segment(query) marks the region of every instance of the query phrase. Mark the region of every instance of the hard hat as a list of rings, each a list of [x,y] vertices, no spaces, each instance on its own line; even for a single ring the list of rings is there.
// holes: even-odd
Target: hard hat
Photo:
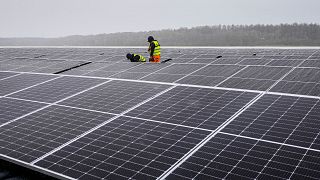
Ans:
[[[126,55],[127,59],[130,59],[132,56],[133,55],[129,53]]]
[[[154,41],[154,40],[153,36],[149,36],[148,38],[148,42],[150,42]]]

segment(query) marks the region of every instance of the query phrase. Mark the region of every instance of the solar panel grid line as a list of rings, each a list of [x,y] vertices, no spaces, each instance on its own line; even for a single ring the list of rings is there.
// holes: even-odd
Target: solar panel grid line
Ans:
[[[184,127],[192,129],[196,129],[206,131],[213,131],[211,130],[197,127],[185,126],[187,125],[176,124],[168,122],[164,122],[155,120],[142,118],[140,117],[136,117],[125,115],[121,115],[123,117],[133,118],[147,121],[156,122],[158,123],[172,125]],[[107,112],[96,110],[89,109],[85,108],[71,106],[59,104],[58,104],[55,106],[66,107],[76,109],[89,111],[93,112],[97,112],[99,113],[115,115],[115,116],[118,115],[120,114],[118,114]],[[16,99],[20,100],[21,99],[15,98],[10,98],[12,99]],[[37,102],[39,101],[34,101]]]
[[[228,171],[230,172],[227,172],[224,178],[221,179],[226,179],[229,174],[233,171],[242,160],[252,149],[259,141],[256,141],[254,145],[249,149],[250,150],[246,152],[248,153],[244,153],[246,154],[233,166],[231,170]],[[221,153],[225,152],[228,147],[237,139],[235,138],[231,140],[228,145],[223,148],[216,156],[216,157],[220,156]],[[212,161],[208,162],[209,163],[205,165],[202,170],[198,172],[197,176],[195,178],[202,172],[204,171],[207,166],[209,166],[209,165],[211,162]],[[243,176],[242,176],[242,178],[247,178]]]
[[[280,146],[272,156],[268,162],[264,166],[259,173],[259,175],[255,178],[259,178],[259,177],[264,170],[272,160],[277,153],[282,147],[284,143],[280,145]],[[277,100],[273,101],[273,103],[272,103],[266,108],[265,108],[261,114],[262,114],[266,111],[279,99],[280,99],[281,96],[279,96]],[[254,123],[254,121],[252,121],[247,127],[242,130],[240,134],[243,132],[245,132],[246,129],[250,127],[250,125]],[[269,130],[266,131],[263,136],[267,134],[274,125],[271,125],[269,129]],[[295,103],[291,104],[291,107],[293,107],[296,102],[299,100],[297,99],[296,99]],[[252,148],[257,144],[260,140],[258,140]],[[278,120],[273,123],[276,124],[279,120],[280,119],[276,119]],[[231,171],[229,171],[228,175],[236,166],[236,164]],[[237,164],[244,158],[243,156],[242,158]],[[246,154],[250,152],[249,150]],[[287,110],[287,112],[289,108],[290,109],[289,107]],[[301,123],[300,121],[299,125]]]
[[[106,137],[111,136],[110,140],[114,142],[113,146],[118,144],[117,149],[112,151],[108,159],[112,158],[117,161],[120,161],[119,167],[113,165],[112,171],[108,168],[101,169],[104,175],[94,173],[95,176],[99,176],[99,179],[104,177],[108,179],[106,176],[111,175],[118,175],[117,169],[118,167],[121,171],[125,170],[129,171],[131,175],[125,174],[122,171],[121,177],[125,176],[127,179],[132,176],[136,173],[143,174],[147,177],[155,179],[155,175],[147,173],[144,168],[150,161],[153,165],[155,162],[167,166],[169,162],[158,160],[151,160],[154,158],[144,156],[144,152],[141,148],[151,155],[155,157],[166,157],[165,159],[169,158],[173,160],[177,159],[165,153],[170,151],[174,153],[173,151],[159,146],[159,142],[154,140],[160,137],[168,139],[168,142],[163,141],[164,139],[161,140],[161,144],[166,146],[171,146],[175,143],[170,141],[176,141],[177,136],[180,140],[185,136],[182,134],[192,133],[187,129],[175,128],[175,126],[167,126],[163,126],[158,123],[150,123],[143,121],[142,126],[145,126],[140,128],[141,121],[137,123],[137,122],[122,123],[120,118],[120,124],[119,121],[112,123],[114,124],[110,126],[114,128],[116,124],[117,129],[124,127],[122,131],[113,133],[117,135],[112,135],[108,132],[113,132],[113,130],[107,131],[101,129],[95,134],[93,133],[91,137],[87,137],[87,141],[95,141],[95,136]],[[93,174],[89,172],[90,169],[94,170],[95,167],[102,163],[102,165],[106,163],[112,165],[109,161],[97,159],[95,163],[91,165],[88,171],[86,170],[83,172],[81,177],[87,173],[92,176]],[[103,147],[97,147],[101,150],[106,150],[110,149],[108,145],[112,142],[108,141]],[[174,134],[173,139],[166,135],[170,130]],[[156,170],[159,166],[154,166],[146,167],[152,170]],[[123,163],[129,163],[135,167],[126,167]],[[141,142],[145,140],[148,141],[147,144],[140,146]],[[152,150],[147,150],[146,146],[149,146],[152,145]],[[149,162],[137,161],[136,162],[137,158]],[[155,130],[151,132],[152,129],[159,127],[160,129]],[[159,167],[159,172],[163,171],[163,168]],[[129,151],[138,151],[138,153],[132,153]],[[122,159],[122,156],[127,156],[127,158]],[[73,151],[69,151],[68,154],[73,153]],[[139,169],[143,170],[142,172],[138,172]],[[122,143],[115,142],[120,140]],[[62,156],[58,159],[64,159]],[[135,144],[139,144],[138,145],[137,149]],[[133,130],[133,134],[129,132]],[[135,166],[139,166],[137,170]],[[98,168],[95,169],[101,172]],[[152,144],[156,143],[154,147]],[[130,146],[129,149],[125,147]],[[51,164],[57,161],[53,161]],[[191,143],[191,145],[195,143]],[[123,151],[120,149],[124,149]],[[155,134],[153,133],[158,132]]]
[[[95,71],[98,71],[106,67],[108,66],[106,66],[101,66],[100,68],[92,70],[90,70],[86,73],[85,73],[81,76],[89,75],[87,74],[91,73]],[[108,65],[113,65],[111,64],[107,65],[110,66]],[[102,62],[103,62],[103,61],[102,60]]]
[[[261,170],[256,178],[260,178],[258,177],[262,175],[260,174],[263,174],[263,172],[270,163],[271,161],[272,163],[272,160],[280,150],[283,146],[284,145],[281,145],[272,156],[268,162],[264,166]],[[307,152],[307,150],[305,154],[299,161],[300,162],[296,165],[296,169],[298,167],[304,156],[305,156]],[[295,172],[291,172],[287,171],[287,173],[291,173],[290,177],[287,179],[292,179],[290,178],[294,173]],[[273,175],[269,175],[272,176],[276,178],[280,178],[280,177]],[[284,170],[279,170],[282,171]],[[259,142],[258,140],[257,142]]]
[[[9,121],[5,123],[0,125],[0,127],[2,127],[6,125],[16,121],[27,116],[44,109],[56,104],[65,100],[73,97],[77,95],[92,89],[102,85],[110,81],[112,80],[110,80],[108,81],[106,81],[99,84],[95,86],[93,86],[82,91],[69,96],[63,99],[57,101],[53,103],[47,104],[47,105],[43,107],[33,111],[24,115]]]
[[[36,163],[52,154],[58,151],[72,143],[87,135],[103,126],[112,121],[120,117],[122,115],[117,115],[106,121],[85,132],[78,136],[72,139],[58,147],[54,149],[40,157],[31,162],[30,164],[34,165]]]
[[[250,152],[259,142],[260,141],[256,141],[254,144],[243,156],[232,168],[226,175],[223,179],[227,178],[227,177],[238,165]],[[234,138],[233,141],[230,142],[230,144],[235,140]],[[229,146],[224,147],[226,148]],[[265,167],[268,165],[263,166]],[[262,169],[261,172],[263,171]],[[221,152],[223,152],[222,150]]]
[[[316,149],[308,147],[299,146],[297,145],[287,144],[285,143],[268,140],[263,139],[259,138],[252,137],[241,135],[235,134],[224,132],[219,132],[220,134],[224,134],[226,135],[239,137],[247,139],[249,139],[257,141],[265,142],[275,144],[279,144],[277,145],[291,147],[305,150],[310,151],[319,152],[320,154],[320,149]]]
[[[131,67],[127,69],[120,71],[119,71],[113,75],[111,76],[117,75],[121,73],[126,72],[128,70],[135,68],[136,66],[132,66],[134,67]],[[139,63],[137,66],[140,66],[144,63]],[[120,61],[120,63],[121,63],[121,62]]]
[[[175,83],[175,85],[186,87],[193,87],[200,88],[209,89],[222,90],[233,91],[246,92],[259,93],[263,93],[266,91],[255,90],[241,89],[235,88],[221,87],[217,87],[207,86],[197,85],[183,84]]]
[[[156,141],[160,139],[164,136],[168,135],[170,132],[170,130],[167,130],[169,131],[163,133],[162,136],[157,136],[159,137],[154,136],[158,139],[153,140]],[[150,144],[148,145],[141,150],[141,151],[145,151],[147,148],[152,147],[151,145],[153,144]],[[135,171],[137,172],[133,175],[131,176],[134,176],[138,174],[139,173],[141,173],[146,174],[142,172],[141,171],[140,169],[139,171]],[[152,132],[152,130],[154,130],[159,126],[156,126],[152,129],[146,129],[150,132]],[[170,147],[173,147],[176,143],[172,144],[170,144],[170,146],[166,149],[170,149]],[[149,164],[153,162],[151,161],[147,164],[143,166],[148,167]],[[121,168],[120,167],[120,165],[118,168],[114,170],[114,172],[118,170],[117,169]],[[135,155],[130,159],[134,159],[133,158],[138,156]],[[183,135],[185,136],[182,136],[182,138],[187,137],[187,135]],[[128,146],[125,146],[121,149],[124,149]],[[141,137],[144,136],[142,133]],[[133,130],[132,128],[131,132]],[[121,151],[120,149],[119,151]],[[148,175],[147,173],[146,175]]]
[[[229,118],[222,124],[211,133],[196,146],[187,153],[178,161],[160,176],[156,179],[160,180],[163,180],[182,164],[190,157],[208,142],[223,129],[237,117],[243,112],[247,109],[257,101],[263,96],[263,93],[262,93],[260,94],[259,94],[244,106],[240,109],[234,114]]]
[[[139,117],[135,117],[126,115],[122,115],[122,117],[126,117],[140,119],[142,120],[154,122],[166,124],[179,126],[183,127],[196,129],[206,131],[213,131],[205,128],[193,127],[180,124],[176,124],[168,122],[164,122],[150,119],[147,119]],[[119,115],[119,114],[108,112],[107,112],[96,110],[84,108],[72,106],[60,104],[56,104],[56,106],[72,108],[75,109],[84,110],[88,111],[101,113],[115,115]],[[33,102],[35,102],[49,104],[51,103],[48,103],[37,101],[28,100],[16,98],[9,97],[7,98],[14,99],[28,101]]]
[[[5,95],[2,97],[7,97],[13,94],[18,93],[20,92],[31,88],[45,83],[55,80],[60,78],[62,77],[58,76],[57,77],[50,79],[46,81],[41,82],[31,86],[21,89],[17,91],[15,91],[11,93]]]
[[[124,111],[120,114],[119,114],[99,125],[93,128],[88,131],[87,131],[73,139],[62,145],[44,155],[35,160],[30,163],[33,164],[34,164],[45,158],[54,153],[60,150],[70,144],[74,142],[87,135],[103,126],[112,121],[119,118],[120,117],[125,114],[142,105],[163,94],[169,91],[174,88],[176,87],[174,86],[172,86],[161,92],[142,102],[130,108],[125,111]],[[63,101],[62,99],[61,103]]]
[[[150,75],[155,74],[160,71],[166,68],[174,65],[174,63],[169,64],[171,65],[166,66],[155,71],[146,75],[141,77],[141,78],[138,79],[141,80],[146,77]]]
[[[9,99],[18,100],[30,102],[38,103],[47,104],[47,105],[51,104],[51,103],[39,101],[31,100],[27,99],[23,99],[14,97],[3,97]],[[3,96],[0,96],[1,99]]]
[[[274,87],[280,82],[287,76],[291,73],[306,61],[308,59],[306,59],[302,61],[296,66],[291,68],[291,70],[289,71],[279,79],[265,91],[269,92],[267,91],[269,91]],[[313,54],[308,57],[309,58],[314,54],[317,52],[314,52]]]
[[[10,76],[0,79],[0,81],[3,80],[14,77],[20,75],[20,73],[16,73],[18,74],[15,74],[11,76]],[[0,71],[1,72],[6,72],[4,71]]]
[[[118,80],[125,81],[138,82],[151,83],[167,85],[175,85],[192,87],[207,88],[216,89],[227,90],[238,91],[253,92],[260,93],[265,91],[256,90],[240,89],[236,88],[220,87],[214,87],[198,85],[185,84],[173,83],[161,82],[151,81],[139,80],[127,79],[111,78],[97,77],[93,77],[96,79]],[[316,96],[312,96],[296,94],[285,93],[279,92],[275,92],[269,91],[266,93],[270,94],[279,95],[283,95],[299,97],[304,97],[317,99],[320,97]],[[94,78],[92,77],[85,76],[71,75],[58,75],[61,76],[73,77],[90,78]],[[42,73],[26,72],[22,72],[25,74],[44,74],[51,75],[53,74],[46,73]],[[10,72],[19,73],[21,72],[11,71],[2,71],[5,72]]]
[[[209,66],[211,64],[208,64],[204,66],[190,73],[189,73],[182,77],[174,81],[173,83],[175,83],[190,75],[192,75],[192,74],[201,70],[204,69],[204,68]]]
[[[249,66],[245,66],[245,67],[236,72],[225,79],[216,85],[214,86],[217,87],[225,82],[233,77],[247,68]]]
[[[77,180],[75,179],[70,177],[57,172],[46,169],[36,165],[32,165],[23,161],[22,161],[18,159],[16,159],[6,155],[0,154],[0,159],[9,160],[10,162],[17,163],[20,165],[28,167],[31,169],[33,169],[37,171],[41,170],[41,173],[48,174],[46,175],[52,176],[56,178],[63,178],[67,180]]]
[[[318,132],[318,133],[314,139],[313,140],[309,147],[308,147],[306,152],[303,155],[299,162],[296,166],[294,170],[290,176],[289,179],[291,179],[293,175],[293,173],[294,175],[296,171],[300,165],[302,161],[305,157],[307,155],[308,151],[312,150],[312,148],[311,148],[314,143],[319,136],[320,134],[320,132]],[[316,105],[317,103],[314,104],[314,105],[305,116],[304,119],[307,115],[308,114],[309,114]],[[297,129],[299,125],[300,125],[302,121],[300,121],[299,124],[295,129]],[[294,129],[290,135],[295,131]],[[320,151],[319,149],[318,151]]]

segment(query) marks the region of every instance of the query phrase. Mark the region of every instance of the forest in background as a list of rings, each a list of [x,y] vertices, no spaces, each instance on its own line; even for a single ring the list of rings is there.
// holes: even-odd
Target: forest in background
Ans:
[[[92,35],[76,35],[57,38],[0,38],[0,46],[147,46],[147,36],[152,35],[158,40],[162,46],[320,46],[320,24],[301,24],[295,23],[293,24],[265,25],[261,24],[253,25],[225,25],[203,26],[190,28],[168,29],[156,31],[142,32],[128,32],[104,34]]]

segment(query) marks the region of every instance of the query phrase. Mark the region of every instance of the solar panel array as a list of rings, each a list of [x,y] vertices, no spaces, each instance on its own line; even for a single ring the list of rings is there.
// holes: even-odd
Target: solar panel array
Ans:
[[[320,49],[245,49],[217,48],[199,49],[195,48],[183,49],[162,49],[163,59],[172,58],[170,62],[157,64],[151,63],[132,63],[125,59],[125,53],[130,52],[147,55],[144,49],[130,48],[0,48],[0,158],[61,179],[320,179],[320,95]]]

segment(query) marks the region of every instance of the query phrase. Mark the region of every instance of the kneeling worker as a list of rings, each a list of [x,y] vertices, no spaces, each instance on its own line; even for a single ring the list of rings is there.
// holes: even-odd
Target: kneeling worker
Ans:
[[[146,62],[145,56],[144,58],[142,55],[135,54],[132,54],[128,53],[126,56],[128,60],[129,59],[131,62]]]
[[[151,62],[160,63],[160,45],[158,41],[156,40],[154,40],[153,36],[149,36],[148,38],[148,42],[150,43],[148,50],[148,51],[150,54],[150,56],[149,61]]]

